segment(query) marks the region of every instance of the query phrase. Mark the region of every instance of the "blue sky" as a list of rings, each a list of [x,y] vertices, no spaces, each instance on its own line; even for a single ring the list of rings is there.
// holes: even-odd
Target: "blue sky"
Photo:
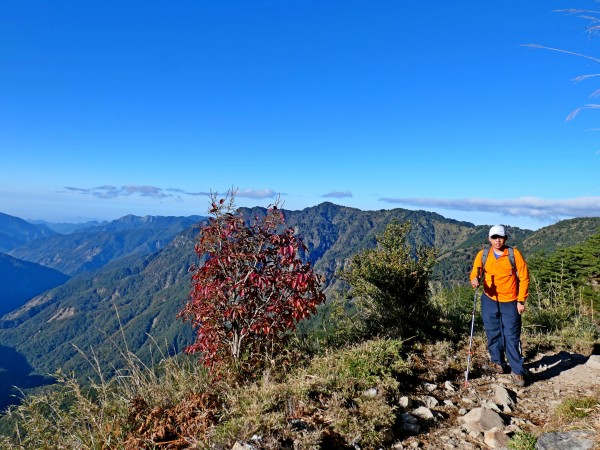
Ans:
[[[596,2],[560,0],[449,2],[275,0],[239,1],[164,0],[0,1],[0,212],[24,218],[54,221],[111,220],[126,215],[206,215],[209,192],[238,188],[237,203],[241,206],[267,206],[280,194],[285,209],[303,209],[326,201],[366,210],[401,208],[435,211],[446,217],[481,224],[503,223],[533,230],[566,218],[600,215],[598,110],[585,109],[569,122],[566,118],[575,109],[593,103],[598,83],[594,77],[575,83],[573,78],[600,72],[596,61],[568,54],[524,46],[532,43],[600,57],[599,38],[585,32],[590,20],[555,10],[571,8],[594,9]]]

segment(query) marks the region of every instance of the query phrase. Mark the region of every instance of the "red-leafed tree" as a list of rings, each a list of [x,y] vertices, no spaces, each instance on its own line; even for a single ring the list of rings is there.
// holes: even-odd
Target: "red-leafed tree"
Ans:
[[[247,223],[234,205],[235,192],[231,190],[224,198],[219,200],[216,194],[211,194],[210,220],[201,228],[195,251],[204,263],[193,269],[191,290],[187,304],[179,314],[183,320],[190,321],[197,330],[196,341],[185,350],[189,353],[199,353],[202,362],[214,370],[221,362],[238,364],[242,361],[251,365],[259,363],[262,356],[280,348],[300,320],[308,318],[325,299],[321,286],[320,277],[314,272],[309,263],[303,263],[298,254],[299,249],[306,251],[304,244],[286,224],[277,200],[267,211],[263,217],[255,217]]]

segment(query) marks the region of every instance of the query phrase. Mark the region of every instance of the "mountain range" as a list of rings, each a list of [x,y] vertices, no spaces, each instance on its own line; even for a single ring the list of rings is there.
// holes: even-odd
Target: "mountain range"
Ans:
[[[49,382],[43,377],[59,368],[82,377],[93,376],[94,370],[89,361],[91,354],[108,376],[121,367],[123,352],[131,352],[147,363],[160,351],[176,354],[193,341],[193,332],[189,325],[177,320],[176,316],[186,300],[190,285],[189,267],[199,262],[193,248],[199,229],[206,217],[198,216],[183,217],[127,216],[109,223],[97,224],[65,234],[56,233],[45,224],[33,224],[5,215],[0,215],[0,232],[8,255],[1,255],[0,262],[6,259],[14,267],[20,260],[33,277],[41,278],[44,270],[57,275],[54,286],[39,286],[35,294],[14,300],[0,319],[0,360],[0,408],[10,402],[6,383],[17,380],[13,368],[17,367],[29,386]],[[295,229],[309,249],[304,256],[325,279],[326,292],[334,292],[338,281],[335,275],[354,253],[376,244],[375,237],[393,220],[410,222],[409,244],[435,246],[439,255],[432,279],[447,285],[464,285],[474,255],[487,241],[488,227],[449,219],[435,213],[402,209],[363,211],[326,202],[300,211],[283,211],[287,224]],[[508,227],[511,244],[520,247],[526,255],[541,252],[550,253],[558,248],[578,244],[600,230],[600,218],[581,218],[563,221],[536,231]],[[240,209],[247,218],[266,214],[264,208]],[[5,270],[0,264],[1,280],[12,280]],[[1,305],[10,304],[0,290]],[[28,367],[31,371],[25,379],[22,374]]]

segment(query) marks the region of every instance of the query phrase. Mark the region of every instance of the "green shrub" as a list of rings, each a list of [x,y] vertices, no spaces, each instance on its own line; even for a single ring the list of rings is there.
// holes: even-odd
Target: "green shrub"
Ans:
[[[338,274],[341,279],[349,283],[354,301],[363,326],[362,332],[368,337],[383,335],[395,337],[431,336],[432,327],[436,322],[437,315],[430,300],[429,283],[430,275],[435,259],[435,249],[426,247],[411,249],[406,239],[411,225],[407,222],[402,224],[392,221],[382,234],[377,236],[377,247],[373,249],[365,249],[352,257],[348,269]]]
[[[518,432],[510,440],[507,445],[509,450],[535,450],[535,445],[538,439],[533,435],[527,432]]]

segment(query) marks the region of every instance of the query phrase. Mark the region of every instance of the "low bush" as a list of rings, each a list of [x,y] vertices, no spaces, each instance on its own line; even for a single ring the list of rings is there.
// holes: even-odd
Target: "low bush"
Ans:
[[[509,450],[535,450],[535,447],[537,440],[536,436],[532,435],[531,433],[525,432],[518,432],[511,438],[507,445]]]

